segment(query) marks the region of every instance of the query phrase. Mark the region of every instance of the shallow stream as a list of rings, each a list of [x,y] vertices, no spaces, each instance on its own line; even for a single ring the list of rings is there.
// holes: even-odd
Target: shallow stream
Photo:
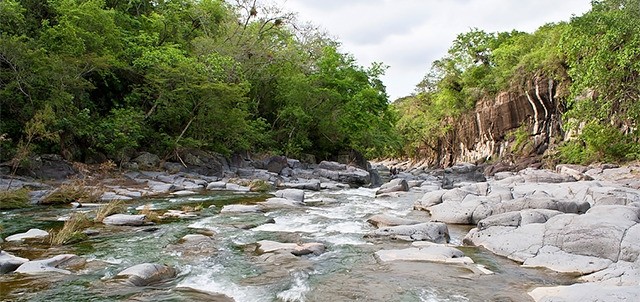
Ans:
[[[477,275],[464,266],[417,262],[381,262],[373,255],[378,250],[410,247],[410,243],[383,239],[369,239],[362,236],[375,228],[365,221],[370,215],[384,214],[428,221],[427,213],[412,210],[413,202],[422,194],[415,192],[405,193],[397,197],[375,198],[375,190],[361,188],[337,191],[307,192],[308,206],[262,213],[242,214],[218,213],[224,204],[256,202],[267,197],[250,194],[215,193],[199,196],[140,200],[129,204],[131,209],[147,204],[158,209],[179,209],[185,206],[203,206],[197,218],[176,220],[152,226],[136,227],[96,226],[99,234],[84,242],[60,248],[50,248],[45,245],[19,245],[2,243],[2,248],[15,255],[32,259],[48,257],[64,253],[73,253],[88,259],[87,265],[73,275],[51,274],[32,276],[15,274],[0,275],[0,301],[11,301],[283,301],[531,301],[526,292],[536,287],[575,283],[573,277],[545,270],[521,268],[517,263],[494,255],[480,248],[462,247],[464,254],[496,273],[492,275]],[[0,219],[4,237],[33,228],[50,229],[62,226],[57,219],[80,209],[42,208],[1,212]],[[112,280],[113,276],[127,267],[144,262],[156,262],[171,265],[180,271],[175,279],[149,287],[131,287]],[[320,242],[326,245],[326,252],[318,256],[303,256],[288,262],[270,262],[256,253],[256,242],[265,239],[281,242]],[[215,249],[191,251],[176,248],[178,240],[186,234],[214,233]],[[470,227],[449,225],[451,243],[459,246]]]

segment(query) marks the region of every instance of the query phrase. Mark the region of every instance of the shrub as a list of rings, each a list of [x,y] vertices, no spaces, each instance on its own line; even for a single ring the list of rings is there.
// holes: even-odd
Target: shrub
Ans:
[[[250,191],[255,192],[259,192],[264,193],[269,191],[272,190],[272,186],[269,182],[262,180],[256,179],[258,180],[254,180],[249,184],[250,190]]]
[[[12,190],[6,190],[0,191],[0,210],[16,209],[28,207],[29,197],[28,190],[23,188],[24,189]]]

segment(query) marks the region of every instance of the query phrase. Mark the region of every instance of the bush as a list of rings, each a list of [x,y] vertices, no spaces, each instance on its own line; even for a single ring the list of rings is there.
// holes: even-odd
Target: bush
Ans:
[[[572,163],[587,164],[593,162],[622,162],[636,159],[640,157],[640,148],[631,136],[624,134],[619,130],[610,125],[596,122],[591,122],[585,125],[577,139],[570,141],[559,147],[560,155],[560,161],[568,163]]]
[[[0,210],[16,209],[28,207],[29,199],[28,190],[23,188],[24,189],[12,190],[6,190],[0,191]]]
[[[254,180],[250,183],[249,188],[250,186],[250,191],[255,192],[265,193],[273,189],[271,184],[266,181],[262,180]]]

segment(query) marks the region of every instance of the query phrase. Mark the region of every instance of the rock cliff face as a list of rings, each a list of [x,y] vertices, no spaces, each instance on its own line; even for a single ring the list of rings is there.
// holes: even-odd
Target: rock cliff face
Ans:
[[[457,162],[473,162],[499,158],[503,159],[508,158],[514,143],[513,134],[516,130],[520,129],[528,134],[526,143],[529,147],[524,156],[542,154],[555,139],[562,136],[560,124],[561,104],[556,94],[557,84],[552,80],[541,78],[537,78],[528,82],[518,91],[503,92],[494,99],[485,99],[478,102],[474,111],[467,113],[456,119],[447,122],[452,127],[445,137],[441,138],[436,149],[438,155],[436,165],[449,166]]]

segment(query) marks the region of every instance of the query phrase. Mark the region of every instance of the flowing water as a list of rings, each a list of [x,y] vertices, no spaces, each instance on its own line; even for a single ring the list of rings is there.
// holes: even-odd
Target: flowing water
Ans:
[[[75,253],[87,259],[88,263],[83,269],[72,275],[51,274],[32,276],[14,274],[0,275],[0,300],[11,301],[291,301],[530,301],[526,293],[534,287],[574,283],[573,277],[542,270],[521,268],[518,264],[478,248],[462,247],[466,255],[496,273],[492,275],[478,275],[463,266],[417,262],[400,262],[382,263],[373,255],[378,250],[410,247],[410,243],[385,239],[368,239],[362,236],[374,228],[365,221],[369,216],[382,213],[415,219],[428,220],[427,213],[412,210],[412,204],[421,194],[408,192],[398,197],[376,198],[373,190],[361,188],[329,192],[307,192],[308,206],[292,209],[284,209],[263,213],[242,214],[218,213],[223,204],[249,203],[261,200],[266,196],[216,193],[210,195],[137,201],[131,204],[131,208],[150,203],[157,209],[179,209],[184,206],[200,205],[206,207],[197,218],[143,227],[98,227],[100,234],[82,243],[53,249],[43,245],[22,246],[3,243],[3,248],[16,255],[31,259],[52,256],[63,253]],[[35,227],[47,229],[62,226],[55,219],[83,209],[55,208],[34,209],[3,212],[0,218],[4,236]],[[175,279],[148,287],[131,287],[112,280],[113,275],[126,268],[143,262],[156,262],[171,265],[180,271]],[[327,251],[320,255],[272,261],[256,253],[256,242],[264,239],[282,242],[320,242],[326,245]],[[182,236],[199,232],[214,233],[215,249],[191,251],[175,247]],[[452,244],[461,245],[469,226],[449,226]],[[255,227],[247,229],[237,227],[246,225]]]

